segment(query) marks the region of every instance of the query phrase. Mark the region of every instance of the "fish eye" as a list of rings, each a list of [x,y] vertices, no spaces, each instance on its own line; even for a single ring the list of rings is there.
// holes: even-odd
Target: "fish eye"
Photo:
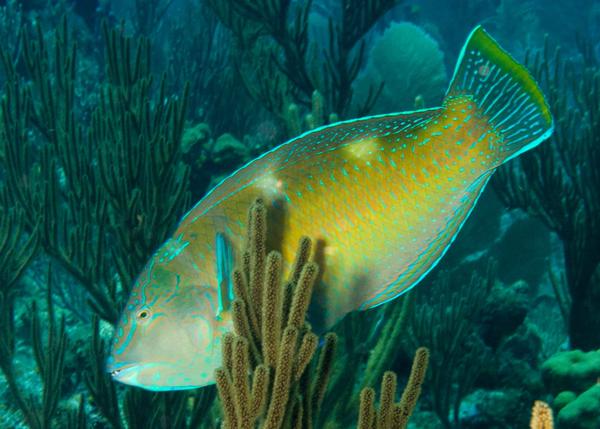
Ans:
[[[146,309],[143,309],[138,312],[136,318],[141,321],[147,320],[150,316],[150,311]]]

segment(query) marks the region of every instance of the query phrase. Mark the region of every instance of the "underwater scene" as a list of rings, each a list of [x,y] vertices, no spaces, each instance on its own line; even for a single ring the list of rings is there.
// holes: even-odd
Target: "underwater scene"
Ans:
[[[600,429],[600,2],[583,0],[0,0],[0,429],[405,429]]]

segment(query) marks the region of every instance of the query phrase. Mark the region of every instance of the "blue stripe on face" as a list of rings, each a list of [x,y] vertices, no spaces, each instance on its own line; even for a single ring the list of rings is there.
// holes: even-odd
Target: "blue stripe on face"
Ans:
[[[166,313],[162,312],[157,312],[159,313],[154,313],[148,322],[151,322],[155,320],[156,318],[161,317],[165,317],[166,315]]]
[[[126,338],[121,346],[114,350],[114,354],[119,355],[127,348],[129,344],[135,333],[136,327],[136,323],[134,319],[132,319],[131,326],[131,328],[128,333]]]
[[[169,303],[171,300],[179,295],[180,283],[180,276],[179,274],[175,274],[176,283],[173,291],[164,301],[165,304]]]

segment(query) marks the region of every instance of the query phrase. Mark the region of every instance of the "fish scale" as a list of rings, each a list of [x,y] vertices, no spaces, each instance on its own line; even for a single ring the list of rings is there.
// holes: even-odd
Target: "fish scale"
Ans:
[[[342,122],[313,130],[278,147],[247,164],[222,182],[184,216],[172,238],[157,251],[137,280],[117,329],[108,366],[116,380],[156,391],[198,387],[214,383],[213,370],[221,365],[220,340],[233,326],[227,306],[232,297],[230,269],[241,262],[249,206],[259,197],[267,207],[268,221],[267,247],[282,252],[286,274],[289,270],[300,238],[306,234],[316,241],[315,259],[321,268],[309,312],[310,324],[318,331],[329,328],[349,312],[376,307],[411,289],[434,267],[452,243],[496,167],[542,142],[553,131],[552,119],[541,92],[525,68],[514,61],[482,28],[475,28],[464,47],[451,84],[441,107],[413,112],[377,116]]]

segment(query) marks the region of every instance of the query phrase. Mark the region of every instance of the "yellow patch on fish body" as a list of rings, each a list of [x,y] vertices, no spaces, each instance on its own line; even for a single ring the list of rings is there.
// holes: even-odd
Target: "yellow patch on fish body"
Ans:
[[[311,324],[317,328],[329,327],[350,311],[367,309],[391,300],[417,284],[444,254],[466,219],[495,168],[545,139],[552,130],[552,121],[543,97],[528,72],[505,53],[480,27],[472,33],[462,53],[455,75],[442,107],[409,113],[377,116],[334,124],[305,134],[286,143],[246,165],[216,187],[183,218],[171,241],[158,250],[136,283],[116,337],[110,365],[119,380],[155,390],[201,386],[213,382],[212,371],[220,364],[217,344],[223,333],[231,329],[231,321],[222,304],[228,299],[226,288],[229,266],[240,262],[248,207],[259,197],[268,205],[270,247],[281,251],[288,270],[301,235],[308,235],[317,241],[317,261],[323,269],[311,305]],[[156,320],[164,327],[135,319],[141,308],[163,315]],[[181,340],[181,350],[176,350],[170,338]],[[125,380],[121,367],[136,375]],[[171,355],[153,351],[172,349]]]

